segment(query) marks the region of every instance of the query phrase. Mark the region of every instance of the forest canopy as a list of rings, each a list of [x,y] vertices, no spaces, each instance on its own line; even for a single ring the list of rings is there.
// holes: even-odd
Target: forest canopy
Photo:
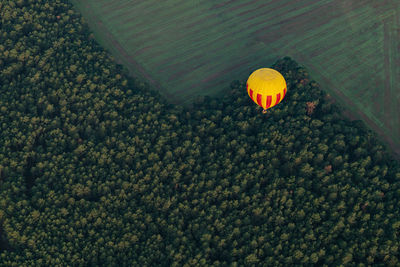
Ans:
[[[344,118],[339,109],[309,76],[306,70],[288,57],[280,59],[271,67],[282,73],[289,85],[285,99],[265,116],[246,94],[245,81],[233,81],[230,92],[221,100],[210,97],[198,99],[191,109],[172,104],[137,79],[131,78],[93,38],[83,18],[65,0],[0,0],[0,266],[202,266],[245,265],[287,266],[294,264],[338,265],[343,264],[362,264],[399,265],[400,202],[400,170],[399,165],[372,132],[360,121],[350,121]]]

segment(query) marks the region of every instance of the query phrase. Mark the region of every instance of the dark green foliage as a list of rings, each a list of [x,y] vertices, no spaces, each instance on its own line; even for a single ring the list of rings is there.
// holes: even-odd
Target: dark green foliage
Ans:
[[[267,116],[248,98],[243,81],[233,81],[230,95],[221,100],[210,98],[198,99],[195,110],[171,105],[154,92],[150,92],[144,83],[131,78],[94,42],[82,20],[64,1],[21,0],[17,1],[1,0],[0,9],[0,266],[133,266],[254,265],[287,266],[295,264],[337,265],[352,263],[398,265],[400,224],[400,172],[398,163],[390,157],[372,133],[359,124],[343,119],[337,107],[331,104],[315,82],[310,80],[306,71],[289,58],[280,59],[273,67],[282,72],[288,82],[288,93],[283,102],[269,111]],[[310,102],[315,106],[310,114],[307,108]]]

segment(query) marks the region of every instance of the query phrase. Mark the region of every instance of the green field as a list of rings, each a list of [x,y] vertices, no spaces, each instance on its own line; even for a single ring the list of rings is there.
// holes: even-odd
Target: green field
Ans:
[[[222,93],[232,80],[245,80],[253,69],[268,66],[280,57],[290,56],[308,69],[312,77],[341,104],[349,109],[348,114],[356,118],[361,118],[372,128],[385,138],[392,149],[400,151],[400,2],[396,0],[356,0],[352,1],[326,0],[316,1],[312,0],[220,1],[186,1],[180,0],[164,1],[92,0],[72,1],[87,20],[100,43],[110,50],[118,61],[127,66],[131,73],[144,79],[174,103],[188,103],[198,95],[213,95]]]

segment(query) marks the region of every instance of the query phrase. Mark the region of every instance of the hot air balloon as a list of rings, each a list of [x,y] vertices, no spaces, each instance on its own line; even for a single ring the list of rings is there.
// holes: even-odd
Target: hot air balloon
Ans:
[[[262,68],[253,72],[249,77],[246,85],[248,94],[253,101],[258,105],[263,108],[263,113],[266,113],[267,109],[272,107],[276,105],[281,102],[285,95],[287,90],[286,82],[283,76],[277,71],[273,69],[267,68]]]

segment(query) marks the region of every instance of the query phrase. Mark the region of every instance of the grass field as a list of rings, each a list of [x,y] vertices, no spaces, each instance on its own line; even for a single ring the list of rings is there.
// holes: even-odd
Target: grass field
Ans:
[[[126,65],[133,74],[147,80],[173,103],[188,103],[197,95],[213,95],[221,93],[232,81],[246,79],[252,70],[270,65],[279,57],[290,56],[308,69],[312,77],[341,104],[349,109],[348,114],[362,119],[383,137],[394,150],[400,151],[400,0],[319,0],[258,0],[248,1],[244,0],[198,1],[169,0],[165,1],[107,0],[89,0],[83,1],[71,0],[86,18],[100,43],[110,50],[118,61]]]

